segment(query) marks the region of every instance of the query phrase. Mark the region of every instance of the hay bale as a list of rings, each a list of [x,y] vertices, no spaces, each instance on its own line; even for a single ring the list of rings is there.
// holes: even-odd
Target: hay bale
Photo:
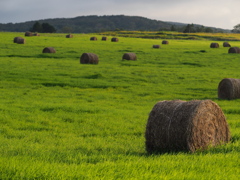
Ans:
[[[118,42],[120,40],[117,38],[113,38],[112,37],[111,42]]]
[[[107,39],[107,37],[102,37],[102,41],[106,41]]]
[[[14,43],[23,44],[25,43],[25,39],[21,37],[15,37],[13,41]]]
[[[66,38],[73,38],[73,35],[72,34],[68,34],[67,36],[66,34]]]
[[[137,57],[135,53],[125,53],[122,58],[122,60],[137,60]]]
[[[93,41],[97,41],[97,37],[91,37],[90,40]]]
[[[43,49],[42,53],[56,53],[56,50],[52,47],[47,47]]]
[[[231,46],[228,42],[224,42],[223,45],[223,47],[231,47]]]
[[[217,104],[210,100],[193,100],[188,102],[179,100],[175,100],[173,101],[163,101],[159,102],[155,105],[150,113],[147,124],[146,129],[145,135],[146,143],[145,141],[147,153],[161,152],[176,151],[185,151],[194,152],[197,150],[205,150],[210,146],[214,146],[225,143],[229,142],[230,138],[230,134],[227,122],[225,117],[221,109]]]
[[[93,53],[83,53],[80,58],[80,63],[83,64],[98,64],[99,60],[97,55]]]
[[[153,45],[153,48],[160,48],[160,45]]]
[[[33,36],[40,36],[40,34],[38,33],[34,33]]]
[[[26,33],[25,31],[25,36],[33,36],[33,33],[28,31]]]
[[[162,44],[169,44],[169,41],[164,40],[163,39]]]
[[[240,98],[240,79],[226,78],[222,80],[221,81],[218,86],[218,98],[223,99],[230,99],[228,100]]]
[[[217,43],[211,43],[210,46],[210,48],[219,48],[219,44]]]
[[[240,53],[240,48],[238,47],[231,47],[230,49],[229,47],[228,53]]]

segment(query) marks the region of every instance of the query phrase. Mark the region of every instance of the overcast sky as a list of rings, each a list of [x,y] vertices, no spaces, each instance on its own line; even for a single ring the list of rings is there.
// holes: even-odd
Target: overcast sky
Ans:
[[[0,23],[7,23],[12,22],[12,23],[51,18],[66,18],[87,15],[130,15],[146,17],[151,19],[176,22],[200,24],[206,26],[210,26],[228,29],[233,29],[234,26],[240,23],[240,0],[41,0],[37,1],[33,0],[0,0]]]

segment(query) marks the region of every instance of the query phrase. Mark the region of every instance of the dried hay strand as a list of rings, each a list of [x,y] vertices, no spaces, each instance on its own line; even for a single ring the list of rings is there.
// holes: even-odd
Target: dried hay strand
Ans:
[[[226,78],[222,80],[221,81],[218,86],[218,98],[221,99],[230,99],[228,100],[240,98],[240,79]]]
[[[169,44],[169,41],[164,40],[163,39],[162,44]]]
[[[106,41],[107,39],[107,37],[102,37],[102,41]]]
[[[56,53],[56,50],[52,47],[47,47],[43,49],[42,53]]]
[[[230,49],[229,47],[228,53],[240,53],[240,48],[238,47],[231,47]]]
[[[25,44],[25,39],[21,37],[15,37],[13,41],[14,43],[21,44]]]
[[[90,40],[93,41],[97,41],[97,37],[91,37]]]
[[[196,100],[188,101],[174,100],[172,101],[163,101],[159,102],[155,105],[150,113],[147,124],[146,128],[145,137],[146,141],[145,143],[147,152],[150,153],[160,152],[179,151],[183,151],[194,152],[198,150],[204,150],[211,146],[221,145],[230,141],[230,133],[226,119],[222,111],[218,105],[214,102],[210,100]]]
[[[125,53],[122,58],[122,60],[137,60],[137,57],[135,53]]]
[[[223,45],[223,47],[231,47],[231,46],[228,42],[224,42]]]
[[[118,42],[120,40],[117,38],[113,38],[112,37],[111,42]]]
[[[33,36],[33,33],[28,31],[26,33],[25,31],[25,36]]]
[[[153,45],[153,48],[160,48],[160,45]]]
[[[73,35],[72,34],[68,34],[67,36],[66,34],[66,38],[73,38]]]
[[[210,46],[210,48],[219,48],[219,44],[217,43],[211,43]]]
[[[80,63],[83,64],[98,64],[99,60],[97,55],[93,53],[83,53],[80,58]]]

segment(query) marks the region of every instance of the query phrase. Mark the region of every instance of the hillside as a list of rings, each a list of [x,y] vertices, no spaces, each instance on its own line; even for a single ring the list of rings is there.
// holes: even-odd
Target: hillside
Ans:
[[[132,30],[147,31],[170,30],[173,25],[173,23],[156,20],[149,19],[144,17],[136,16],[115,15],[109,16],[97,16],[94,15],[90,16],[81,16],[73,18],[63,18],[47,19],[41,20],[31,21],[20,23],[14,23],[0,24],[0,31],[17,32],[23,32],[27,31],[32,27],[35,22],[44,23],[48,23],[56,28],[57,32],[72,33],[93,33],[107,31],[119,30],[123,30],[134,31]],[[176,28],[181,30],[187,25],[179,23],[178,25],[174,24]],[[214,31],[218,31],[220,30],[213,27]],[[221,31],[225,32],[225,30],[220,29]]]

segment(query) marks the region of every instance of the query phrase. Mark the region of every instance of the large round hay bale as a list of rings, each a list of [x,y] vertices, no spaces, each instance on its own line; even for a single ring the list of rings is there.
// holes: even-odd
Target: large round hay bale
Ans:
[[[66,38],[73,38],[73,35],[72,34],[68,34],[67,36],[66,34]]]
[[[56,50],[52,47],[47,47],[43,49],[42,53],[56,53]]]
[[[25,43],[25,39],[21,37],[15,37],[13,41],[14,43],[23,44]]]
[[[218,86],[218,98],[223,99],[230,99],[228,100],[240,98],[240,79],[226,78],[222,80],[221,81]]]
[[[112,37],[111,42],[118,42],[120,40],[117,38],[113,38]]]
[[[223,47],[231,47],[231,46],[228,42],[224,42],[223,45]]]
[[[169,44],[169,41],[164,40],[163,39],[162,44]]]
[[[137,60],[137,57],[135,53],[125,53],[122,58],[122,60]]]
[[[228,53],[240,53],[240,48],[238,47],[231,47],[230,49],[229,47]]]
[[[210,46],[210,48],[219,48],[219,44],[217,43],[211,43]]]
[[[173,101],[163,101],[159,102],[155,105],[150,113],[147,124],[146,129],[145,136],[146,142],[146,149],[148,153],[160,152],[177,151],[185,151],[194,152],[198,150],[202,150],[206,149],[210,146],[214,146],[222,144],[229,142],[230,138],[230,133],[226,119],[221,109],[217,104],[210,100],[193,100],[188,102],[179,100],[175,100]]]
[[[91,37],[90,40],[93,41],[97,41],[97,37]]]
[[[153,45],[153,48],[160,48],[160,45]]]
[[[102,41],[106,41],[107,39],[107,37],[102,37]]]
[[[28,31],[26,33],[25,31],[25,36],[33,36],[33,33]]]
[[[97,55],[93,53],[83,53],[80,58],[80,63],[83,64],[98,64],[99,60]]]

